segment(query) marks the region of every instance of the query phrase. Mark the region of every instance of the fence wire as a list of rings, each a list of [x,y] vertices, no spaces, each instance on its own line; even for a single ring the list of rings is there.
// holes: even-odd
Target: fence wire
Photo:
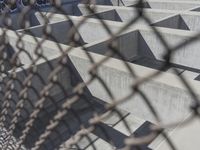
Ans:
[[[62,6],[72,5],[70,1],[63,2],[59,0],[45,1],[18,1],[25,5],[18,8],[16,1],[10,1],[1,1],[1,7],[0,68],[1,73],[0,90],[1,97],[0,100],[0,148],[4,150],[39,149],[75,149],[79,150],[86,149],[135,149],[142,150],[151,149],[147,147],[156,137],[161,136],[167,142],[170,149],[175,150],[177,146],[168,134],[168,129],[176,128],[180,124],[187,126],[192,123],[193,119],[199,118],[199,98],[192,85],[188,83],[188,79],[184,76],[180,76],[176,64],[171,61],[176,53],[180,52],[182,47],[186,47],[194,43],[199,40],[200,31],[180,42],[176,42],[172,46],[168,42],[151,18],[146,14],[146,4],[143,0],[139,0],[134,6],[130,7],[136,16],[130,17],[128,22],[121,22],[116,31],[112,27],[112,19],[103,19],[99,11],[99,5],[92,0],[76,1],[74,5],[82,5],[87,12],[87,15],[78,15],[78,19],[74,19],[73,14],[69,13],[69,9]],[[184,90],[192,100],[190,104],[187,108],[192,115],[186,116],[184,120],[176,120],[172,122],[163,122],[162,118],[149,97],[144,88],[149,83],[160,77],[169,67],[173,67],[173,72],[184,88]],[[127,59],[128,55],[120,50],[119,41],[120,36],[125,34],[137,27],[133,26],[142,20],[154,34],[160,44],[164,47],[165,51],[162,56],[162,63],[156,67],[158,68],[149,74],[139,77],[133,66],[135,62]],[[92,18],[102,27],[107,39],[106,46],[103,46],[98,55],[88,47],[86,42],[81,38],[80,31]],[[127,117],[130,115],[132,119],[137,116],[133,113],[136,108],[131,102],[135,97],[139,97],[143,102],[140,111],[147,110],[154,119],[142,118],[146,121],[143,125],[149,130],[146,134],[141,134],[132,130],[132,124]],[[120,92],[126,90],[124,97],[117,97],[110,85],[117,85],[111,82],[111,78],[102,77],[102,66],[108,66],[110,62],[115,67],[110,67],[111,77],[117,81],[122,80],[131,84],[131,87],[123,87],[127,84],[119,85]],[[118,75],[112,70],[122,66],[115,66],[116,61],[121,63],[129,75],[128,79],[124,77],[123,73]],[[99,30],[91,27],[92,32],[88,33],[83,31],[85,35],[100,42],[100,48],[102,41],[97,38]],[[35,23],[32,19],[34,13],[37,13],[42,21]],[[118,7],[125,7],[125,1],[116,1],[116,5],[121,5]],[[57,37],[52,26],[57,23],[56,28],[60,30]],[[110,123],[104,120],[114,117],[115,123]],[[78,64],[79,68],[74,64],[75,60],[83,58]],[[127,135],[118,130],[119,128],[126,130]],[[127,39],[127,45],[136,41]],[[105,100],[95,95],[105,95]],[[128,104],[129,108],[121,107],[124,103]],[[56,20],[57,15],[63,16],[60,19]],[[67,39],[59,39],[65,34]],[[172,95],[174,102],[178,97]],[[146,129],[141,128],[141,133],[145,132]],[[86,66],[84,69],[84,61],[87,60]],[[69,23],[59,26],[63,22]],[[106,47],[107,52],[102,53]],[[75,58],[76,51],[79,55]],[[152,91],[157,89],[152,86]],[[161,86],[159,90],[164,90]],[[15,20],[19,23],[14,24]],[[90,35],[93,32],[97,34]]]

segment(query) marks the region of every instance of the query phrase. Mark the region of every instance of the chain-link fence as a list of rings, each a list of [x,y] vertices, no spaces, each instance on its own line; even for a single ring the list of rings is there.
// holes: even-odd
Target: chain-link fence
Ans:
[[[0,24],[1,28],[0,65],[0,98],[0,148],[4,150],[11,149],[43,149],[47,150],[56,149],[98,149],[102,150],[113,149],[136,149],[140,150],[161,149],[169,149],[176,150],[181,145],[188,142],[183,139],[177,143],[176,136],[180,132],[189,137],[194,136],[191,140],[195,142],[195,132],[198,132],[198,126],[194,123],[199,117],[199,94],[200,54],[198,50],[200,45],[200,29],[199,25],[200,19],[200,2],[171,1],[115,0],[83,0],[78,1],[74,0],[30,1],[11,1],[1,1],[1,9]]]

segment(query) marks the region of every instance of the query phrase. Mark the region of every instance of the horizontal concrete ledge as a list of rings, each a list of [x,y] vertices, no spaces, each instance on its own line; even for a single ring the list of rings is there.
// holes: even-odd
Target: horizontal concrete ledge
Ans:
[[[93,19],[89,19],[80,29],[79,27],[79,32],[80,36],[85,44],[86,47],[91,47],[107,41],[110,37],[110,35],[105,31],[103,26],[97,20]],[[148,46],[157,60],[163,60],[163,56],[166,52],[166,50],[160,42],[159,40],[154,33],[152,29],[146,26],[136,26],[134,27],[130,27],[127,31],[120,35],[118,37],[122,37],[122,35],[129,34],[131,35],[133,31],[139,31],[139,32],[144,40],[143,40]],[[173,57],[172,62],[173,63],[190,67],[194,68],[198,68],[200,64],[200,63],[191,63],[190,60],[193,60],[197,55],[195,45],[199,43],[199,40],[195,41],[197,42],[192,43],[178,51]],[[157,27],[157,29],[171,47],[175,46],[181,42],[187,41],[187,39],[188,39],[195,36],[197,32],[179,30],[163,28]],[[36,34],[40,38],[35,38],[39,41],[41,40],[43,33],[41,32],[42,30],[43,26],[39,26],[31,28],[30,27],[30,31]],[[124,25],[122,23],[116,24],[113,27],[112,22],[108,21],[105,22],[111,27],[112,25],[112,29],[115,33],[121,27]],[[184,52],[188,52],[187,59],[184,57],[176,57],[179,53],[183,53]],[[62,39],[68,39],[66,38],[61,38],[58,34],[56,30],[60,29],[56,28],[52,30],[54,31],[53,36],[58,37]],[[143,44],[145,43],[139,43],[140,47],[136,47],[136,51],[143,51],[138,49],[144,49]],[[25,35],[25,36],[29,41],[34,40],[35,40],[32,36]],[[92,27],[96,29],[99,28],[98,32],[92,32],[92,34],[90,29],[92,28]],[[79,22],[79,18],[77,18],[73,20],[74,25],[75,25]],[[121,51],[126,55],[129,54],[132,50],[124,51],[125,52]],[[137,41],[138,37],[137,36],[135,40],[134,38],[134,43],[136,43],[134,47],[138,45]],[[17,36],[13,33],[10,37],[17,39]],[[60,24],[59,22],[55,24],[50,24],[50,26],[53,26],[58,27],[56,26]],[[176,42],[169,40],[173,37],[178,42]],[[151,40],[150,36],[156,37],[155,38],[155,40]],[[125,44],[126,46],[125,42],[121,42],[122,46]],[[61,24],[65,25],[64,21]],[[16,47],[16,44],[11,44]],[[103,38],[105,39],[103,40],[99,40]],[[106,45],[104,43],[104,49]],[[190,48],[193,51],[189,51]],[[93,36],[91,38],[91,35],[95,35]],[[132,57],[134,57],[133,54]],[[97,47],[100,48],[102,47]]]
[[[150,27],[146,26],[141,26],[136,25],[136,26],[128,28],[126,32],[118,36],[120,41],[125,36],[123,35],[130,36],[133,41],[131,46],[129,43],[129,49],[125,46],[128,46],[126,39],[119,42],[121,46],[120,48],[121,53],[125,56],[128,56],[127,60],[131,61],[134,57],[138,55],[137,52],[140,53],[148,48],[149,51],[151,51],[153,56],[158,60],[164,61],[162,56],[167,52],[163,45]],[[95,50],[94,51],[102,53],[102,48],[106,53],[106,49],[109,49],[105,42],[111,37],[105,30],[102,24],[97,21],[99,20],[93,19],[89,19],[78,29],[80,38],[83,44],[89,49],[93,47],[91,51]],[[200,43],[198,39],[197,41],[185,46],[176,52],[175,51],[174,55],[171,60],[172,63],[189,67],[196,69],[200,68],[200,62],[192,63],[191,61],[198,57],[198,53],[196,47]],[[171,29],[158,27],[156,28],[170,46],[173,47],[182,42],[186,41],[190,38],[195,36],[197,34],[196,32]],[[52,28],[52,35],[60,42],[68,45],[68,37],[64,37],[66,36],[71,27],[70,22],[66,21],[67,22],[60,22],[49,24]],[[28,29],[36,36],[40,38],[44,36],[42,31],[43,27],[42,25]],[[111,21],[106,21],[106,23],[112,30],[114,34],[125,24],[121,23],[116,23],[113,25]],[[80,18],[74,18],[72,21],[74,25],[79,24]],[[65,28],[67,31],[59,30],[60,26],[65,26],[68,25],[68,28]],[[24,35],[30,41],[35,40],[32,36]],[[98,29],[98,32],[92,32],[91,28]],[[16,42],[17,37],[14,33],[11,37],[15,39]],[[59,32],[66,33],[62,35],[64,36],[60,36]],[[179,57],[186,54],[187,52],[187,57]],[[37,42],[32,46],[36,47]],[[144,52],[142,56],[144,55],[149,58]],[[136,33],[139,31],[140,37]],[[16,47],[16,44],[12,43],[12,45]],[[172,42],[171,38],[175,38]],[[38,39],[39,42],[42,39]],[[105,40],[99,40],[103,38]],[[64,39],[67,41],[62,41]],[[143,46],[146,45],[147,47]],[[123,50],[127,49],[126,51]],[[25,31],[20,31],[23,32]],[[134,35],[131,34],[136,34]]]
[[[151,80],[165,84],[169,85],[170,86],[182,89],[187,91],[187,89],[183,84],[183,82],[181,82],[179,77],[170,73],[168,73],[145,67],[127,62],[131,69],[135,71],[134,72],[136,76],[137,80],[135,82],[139,81],[142,78],[146,79],[149,76],[156,73],[156,72],[160,72],[160,75],[155,78],[151,79]],[[109,60],[102,64],[104,66],[115,70],[119,70],[121,72],[128,72],[127,68],[125,67],[124,62],[118,59],[112,58],[109,59]],[[80,60],[85,59],[83,60],[88,60],[89,63],[89,59],[84,51],[79,48],[76,48],[69,52],[69,56],[80,58]],[[188,82],[196,92],[200,89],[200,83],[199,81],[195,81],[191,79],[186,79]],[[89,52],[95,62],[100,62],[105,56],[91,52]],[[92,67],[92,64],[91,65]]]
[[[106,31],[104,27],[98,20],[94,19],[88,19],[88,20],[84,22],[84,24],[80,26],[78,30],[77,35],[79,35],[80,44],[83,45],[87,43],[90,43],[97,40],[104,39],[111,36],[110,35],[107,31]],[[62,21],[48,24],[51,30],[51,35],[56,39],[58,43],[61,43],[69,45],[70,44],[69,33],[69,32],[72,28],[77,26],[81,20],[81,18],[73,17],[71,21]],[[28,34],[32,33],[35,37],[42,38],[45,36],[43,30],[45,26],[44,25],[40,25],[40,26],[33,27],[28,29],[29,30],[20,30],[19,32]],[[116,23],[113,25],[111,21],[107,21],[107,26],[110,27],[111,31],[114,33],[116,33],[119,29],[121,27],[120,23]],[[54,39],[48,38],[48,40],[50,40],[54,41]],[[97,32],[93,32],[94,29]]]
[[[144,9],[144,14],[146,14],[152,22],[154,26],[171,28],[178,29],[180,28],[181,30],[181,25],[185,24],[185,26],[188,26],[186,30],[196,31],[200,30],[199,25],[198,27],[200,15],[198,12],[180,11],[159,10],[149,9]],[[121,22],[125,22],[131,19],[132,18],[136,17],[136,9],[129,8],[125,7],[122,7],[103,12],[102,17],[100,13],[99,15],[104,19],[114,21],[120,21],[115,19],[117,19],[115,13],[118,15],[121,20]],[[58,14],[54,14],[52,18],[48,21],[52,22],[68,20],[65,15]],[[135,23],[134,26],[147,24],[141,18],[141,20]],[[75,21],[75,20],[79,20],[83,19],[82,17],[78,17],[70,16],[71,19]],[[100,7],[108,7],[110,8],[112,6],[97,6],[97,8]],[[47,18],[51,15],[51,13],[48,13],[46,14]],[[115,10],[117,12],[111,12],[114,14],[110,14],[110,12]],[[116,22],[112,24],[116,24],[121,24],[118,22]],[[182,20],[181,21],[178,17],[182,18]],[[109,21],[107,21],[105,22],[109,24]]]
[[[189,112],[188,108],[191,103],[192,105],[192,99],[183,84],[178,77],[171,74],[161,72],[160,76],[154,79],[149,79],[149,81],[141,85],[141,89],[147,96],[154,107],[159,113],[162,119],[166,122],[174,121],[178,119],[183,119]],[[151,69],[131,64],[128,65],[133,69],[137,76],[137,79],[133,77],[131,75],[124,65],[124,62],[116,59],[110,58],[107,62],[98,67],[98,74],[100,78],[104,81],[110,90],[114,95],[116,99],[120,99],[129,94],[132,93],[131,86],[138,81],[136,80],[139,79],[145,78],[149,75],[156,72],[156,70]],[[140,96],[136,94],[136,96],[129,99],[118,107],[124,109],[143,119],[155,122],[154,118],[150,114],[148,109]],[[89,70],[92,65],[89,61],[84,51],[82,52],[77,49],[68,54],[74,65],[85,82],[91,77],[88,73]],[[102,86],[98,81],[95,81],[90,85],[88,87],[91,93],[96,97],[108,103],[112,101]],[[197,94],[200,87],[200,83],[196,81],[187,80]],[[96,63],[105,57],[100,55],[90,53]],[[140,110],[144,110],[141,112]]]
[[[96,7],[97,11],[96,14],[98,14],[102,19],[107,20],[122,22],[126,22],[135,17],[136,17],[137,13],[137,9],[128,7],[121,7],[105,6],[101,6],[97,5]],[[168,11],[166,12],[162,10],[146,9],[144,9],[144,14],[145,14],[153,21],[151,22],[155,22],[164,17],[170,16],[171,15],[178,12],[172,12]],[[63,20],[68,20],[65,15],[59,14],[57,14],[55,13],[52,18],[48,17],[52,15],[52,13],[41,13],[48,18],[49,18],[49,21],[52,22]],[[78,16],[81,18],[86,17],[90,17],[88,18],[94,17],[95,19],[95,15],[93,14],[87,15],[89,14],[82,15],[84,16]],[[41,17],[39,18],[42,18],[38,20],[45,20]],[[80,7],[85,7],[80,4],[78,4],[82,6]],[[118,20],[116,16],[118,16],[119,19]],[[104,11],[99,11],[99,10],[103,10]],[[40,16],[40,14],[36,15],[39,16]],[[73,18],[73,16],[69,16]],[[141,21],[140,23],[142,23]],[[74,18],[75,19],[75,16]]]
[[[178,29],[184,30],[199,31],[200,29],[199,25],[200,19],[200,14],[195,12],[186,12],[182,13],[179,13],[163,18],[152,25],[157,26],[158,26],[162,27]]]
[[[113,10],[111,9],[122,10],[126,10],[133,11],[133,12],[137,10],[139,8],[133,7],[129,7],[117,6],[101,5],[97,5],[94,7],[98,10],[96,11],[99,12],[99,10],[106,11]],[[160,13],[158,12],[167,13],[191,13],[198,14],[198,12],[194,11],[177,10],[166,10],[162,9],[148,8],[143,8],[144,13],[145,12],[154,13]],[[82,4],[79,4],[77,5],[84,8],[86,6]],[[164,3],[167,1],[162,1],[162,3]],[[200,0],[198,4],[200,5]],[[185,2],[180,2],[183,3]],[[200,7],[199,5],[198,7]]]
[[[137,9],[128,7],[106,6],[101,6],[97,5],[96,8],[96,13],[102,17],[102,19],[117,21],[120,21],[116,19],[116,15],[118,15],[120,17],[121,21],[128,21],[131,17],[130,16],[134,17],[137,14],[132,11]],[[154,9],[150,9],[146,8],[148,9],[144,9],[144,11],[149,18],[151,18],[152,22],[158,21],[160,19],[171,15],[175,13],[178,14],[186,13],[188,12],[186,11],[163,10],[159,9],[160,10]],[[83,4],[67,4],[66,7],[68,8],[67,11],[68,15],[77,16],[85,16],[92,17],[90,12],[88,12],[85,5]],[[27,19],[30,21],[30,26],[35,26],[40,24],[44,24],[44,19],[41,15],[41,14],[34,11],[30,13],[30,15],[31,19]],[[17,14],[11,14],[11,18],[13,21],[13,28],[16,29],[20,29],[20,23],[13,19]],[[52,21],[60,21],[64,19],[65,20],[67,19],[66,16],[59,17],[55,15],[54,17],[50,19],[50,23]],[[41,12],[47,19],[49,15],[47,14],[52,14],[52,12],[50,13],[46,13],[51,11],[51,8],[49,11],[47,8],[46,12]],[[195,12],[189,12],[187,13],[193,14],[195,14]],[[77,9],[79,9],[78,13],[77,10]]]
[[[69,20],[65,15],[61,14],[53,14],[53,15],[52,17],[48,17],[52,15],[51,13],[45,13],[48,19],[49,18],[50,18],[49,22],[52,23],[64,21],[68,21]],[[70,20],[73,20],[73,22],[80,22],[80,21],[84,19],[82,18],[87,18],[87,21],[85,22],[90,22],[99,23],[101,22],[97,19],[91,18],[86,17],[88,16],[69,16]],[[117,22],[112,21],[106,20],[106,24],[111,25],[114,23],[114,26],[121,26],[122,23],[121,22]]]

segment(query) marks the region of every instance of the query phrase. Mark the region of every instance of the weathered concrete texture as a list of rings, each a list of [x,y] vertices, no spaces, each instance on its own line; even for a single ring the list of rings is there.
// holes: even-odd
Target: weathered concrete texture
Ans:
[[[183,150],[187,150],[192,148],[196,149],[200,146],[198,138],[199,134],[199,122],[198,118],[196,118],[188,124],[184,126],[185,125],[180,124],[169,136],[171,140],[172,140],[175,145],[177,149]],[[160,143],[159,146],[156,147],[155,150],[169,150],[171,149],[167,142],[165,141],[164,141]]]
[[[95,8],[102,10],[106,8],[109,9],[113,8],[111,9],[113,10],[105,11],[102,13],[98,13],[98,14],[101,19],[108,20],[123,22],[127,22],[131,20],[132,19],[136,18],[138,15],[138,9],[133,7],[133,8],[128,7],[110,6],[98,6]],[[144,15],[147,15],[149,19],[150,19],[152,23],[156,22],[158,20],[171,15],[174,13],[170,11],[157,10],[151,9],[145,9],[144,11]],[[135,23],[139,24],[146,24],[144,20],[142,19],[141,19]],[[93,15],[94,17],[96,16],[94,15]],[[90,17],[89,15],[88,17]]]
[[[188,94],[185,90],[183,86],[180,85],[179,81],[179,79],[175,76],[168,74],[166,74],[157,80],[151,80],[145,84],[141,85],[141,89],[150,100],[155,109],[158,111],[163,121],[167,122],[170,121],[174,121],[178,119],[184,118],[189,113],[188,108],[192,102],[192,100]],[[107,85],[116,98],[116,99],[120,99],[132,92],[130,88],[136,80],[130,74],[124,66],[123,63],[119,60],[114,59],[110,59],[107,63],[99,67],[99,75],[104,81]],[[121,108],[129,111],[133,114],[141,118],[155,122],[155,118],[149,113],[148,107],[143,107],[146,105],[142,97],[136,94],[135,96],[118,106]],[[78,56],[83,58],[77,58],[72,55],[77,55],[78,51],[74,52],[70,57],[73,63],[76,67],[83,80],[86,81],[90,78],[87,72],[90,67],[90,64],[84,56],[80,56],[80,50]],[[94,96],[106,102],[110,103],[111,101],[108,95],[101,84],[97,81],[95,81],[89,85],[89,89]],[[138,78],[140,78],[154,72],[156,70],[147,69],[147,68],[131,64],[130,64],[133,68],[136,73],[137,71]],[[96,61],[101,60],[102,56],[94,54],[93,55],[96,59]],[[173,81],[173,85],[168,83],[169,80]],[[194,81],[190,81],[198,85],[199,83]],[[177,85],[181,86],[176,87]]]
[[[187,67],[196,68],[198,69],[200,67],[199,64],[200,64],[198,61],[198,50],[195,48],[200,46],[197,45],[200,43],[199,40],[197,40],[193,43],[182,47],[181,48],[174,52],[172,57],[171,62],[175,64],[182,65]],[[142,42],[146,42],[147,46],[152,53],[152,56],[145,56],[153,58],[160,60],[164,60],[163,58],[167,51],[163,44],[159,42],[159,38],[153,33],[153,31],[148,30],[144,31],[140,30],[140,34],[143,36],[141,37],[145,40]],[[185,42],[190,38],[194,36],[195,36],[196,33],[194,32],[182,32],[181,30],[179,31],[174,32],[173,30],[168,29],[164,29],[160,32],[163,37],[171,47],[174,47],[183,42]],[[142,43],[141,46],[145,46],[146,45]],[[196,60],[194,64],[193,61],[193,60]],[[145,54],[145,52],[141,52],[144,53],[141,55]],[[148,49],[143,49],[147,51]]]
[[[84,9],[88,9],[86,8],[88,7],[82,4],[79,4],[78,7],[86,11],[84,11],[82,11],[82,15],[91,18],[97,18],[96,15],[98,15],[98,17],[104,20],[108,20],[122,22],[126,22],[130,21],[130,19],[136,18],[138,15],[137,8],[124,7],[114,6],[105,6],[97,5],[95,8],[95,14],[92,14],[88,12]],[[152,23],[164,18],[165,17],[170,16],[178,12],[176,11],[169,11],[159,10],[149,9],[145,9],[144,14],[148,16],[150,19]],[[54,21],[58,20],[57,21],[67,20],[66,16],[61,14],[60,15],[56,14],[55,15],[54,17],[48,17],[49,16],[51,16],[51,13],[41,13],[45,16],[47,16],[47,17],[50,22],[52,22],[54,18]],[[141,24],[145,24],[145,23],[142,18],[141,20],[135,23]],[[37,16],[40,17],[41,22],[44,22],[42,18],[39,13]],[[78,16],[76,15],[71,15],[74,16]]]
[[[103,25],[99,23],[100,22],[95,19],[89,19],[79,28],[76,36],[78,36],[80,41],[79,42],[81,46],[81,44],[90,43],[101,39],[108,38],[109,36],[108,32],[104,29]],[[78,24],[80,20],[80,18],[73,17],[73,20],[71,21],[65,21],[54,23],[47,24],[50,29],[50,33],[49,34],[53,37],[48,37],[48,39],[53,41],[56,40],[57,40],[57,42],[69,45],[70,39],[70,30],[74,29],[72,28],[73,26]],[[43,31],[45,27],[45,25],[42,25],[34,27],[28,29],[26,33],[26,30],[22,30],[19,32],[31,34],[29,33],[31,33],[35,36],[41,38],[45,37],[46,34]],[[114,26],[111,22],[107,24],[109,25],[107,26],[112,26],[111,30],[114,32],[116,32],[121,27],[120,22],[118,25],[117,22]],[[92,32],[94,31],[90,29],[93,29],[97,31],[98,32]]]

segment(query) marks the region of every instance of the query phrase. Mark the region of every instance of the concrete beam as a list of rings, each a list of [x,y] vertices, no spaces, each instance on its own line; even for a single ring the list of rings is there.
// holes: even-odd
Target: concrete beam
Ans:
[[[141,89],[146,95],[149,99],[153,106],[159,114],[164,122],[168,122],[180,120],[186,117],[186,115],[190,112],[189,107],[192,103],[192,99],[184,86],[177,76],[170,74],[161,72],[161,76],[155,79],[151,79],[147,82],[141,85]],[[133,92],[130,87],[138,80],[132,77],[125,67],[122,61],[116,59],[110,58],[107,62],[100,66],[99,65],[98,73],[99,77],[103,80],[110,90],[116,99],[122,98]],[[149,121],[156,122],[152,114],[149,113],[149,110],[141,96],[137,94],[136,95],[119,105],[118,106],[119,108],[127,110],[131,113],[139,117]],[[85,82],[91,77],[88,72],[92,65],[88,60],[84,53],[79,50],[76,50],[69,54],[69,56],[74,65]],[[92,83],[88,87],[92,95],[108,103],[113,102],[99,81],[96,80]],[[129,63],[130,67],[136,72],[138,78],[142,79],[141,78],[155,72],[156,70],[151,69]],[[192,86],[195,91],[200,88],[199,82],[195,81],[192,81],[188,79],[188,81]],[[92,57],[94,58],[96,62],[100,61],[104,56],[96,54],[91,53]]]
[[[94,19],[88,19],[83,25],[78,28],[77,36],[79,36],[80,40],[80,44],[90,43],[98,40],[103,39],[110,37],[110,36],[103,26],[98,20]],[[48,24],[49,29],[50,27],[50,32],[51,34],[55,39],[49,38],[47,39],[54,41],[56,38],[57,41],[58,43],[69,44],[70,41],[69,36],[69,31],[81,21],[81,18],[74,17],[73,16],[71,21],[62,21]],[[21,33],[26,33],[28,34],[33,33],[31,34],[39,38],[44,38],[45,36],[44,29],[46,29],[46,27],[45,25],[42,25],[34,27],[27,29],[29,30],[20,30]],[[112,31],[114,33],[119,30],[120,26],[121,28],[121,23],[117,23],[114,25],[113,26],[113,22],[111,22],[107,21],[107,25]],[[96,32],[93,31],[95,30]]]
[[[197,48],[200,43],[199,40],[196,40],[196,41],[181,48],[174,53],[171,60],[172,63],[181,65],[193,68],[199,68],[200,66],[200,62],[198,62],[198,52]],[[151,57],[159,60],[163,60],[163,57],[166,52],[166,50],[164,46],[160,43],[159,39],[151,29],[148,29],[144,30],[140,30],[140,33],[144,41],[147,45],[146,49],[147,48],[149,48],[150,52],[152,52],[152,56],[147,56],[146,54],[146,57]],[[178,43],[186,41],[192,37],[196,35],[196,32],[186,31],[179,30],[167,29],[162,28],[161,30],[158,29],[163,37],[170,46],[173,47],[177,45],[178,45]],[[139,48],[141,51],[144,50],[144,43],[141,43]],[[195,63],[191,60],[196,60],[196,62]],[[144,53],[140,55],[144,55],[143,54],[145,55],[145,51]]]

